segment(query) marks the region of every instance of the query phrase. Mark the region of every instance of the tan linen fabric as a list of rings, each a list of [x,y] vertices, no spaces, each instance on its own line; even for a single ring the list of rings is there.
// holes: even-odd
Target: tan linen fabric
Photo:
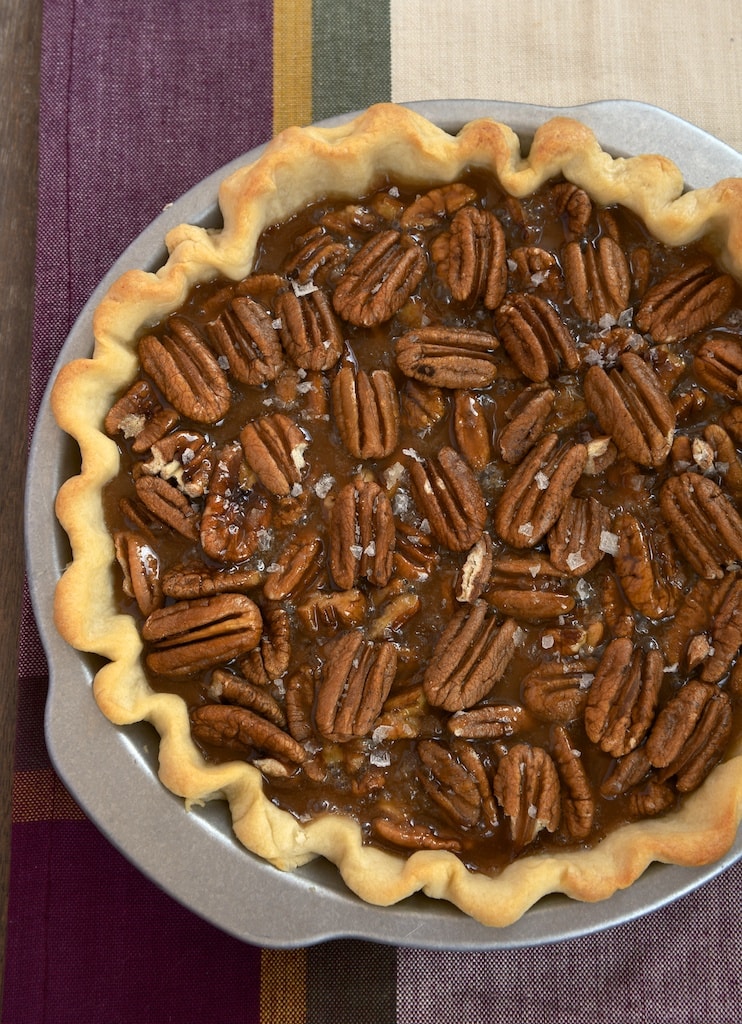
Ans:
[[[561,106],[607,99],[631,99],[659,106],[706,130],[738,150],[742,148],[742,24],[739,0],[565,0],[553,4],[538,0],[469,0],[465,4],[444,0],[391,0],[392,98],[396,102],[442,98],[478,98]]]

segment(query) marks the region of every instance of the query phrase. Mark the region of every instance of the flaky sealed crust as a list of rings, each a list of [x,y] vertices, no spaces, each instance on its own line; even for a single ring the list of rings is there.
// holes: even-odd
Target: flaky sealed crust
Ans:
[[[389,905],[417,891],[449,901],[485,925],[504,926],[514,922],[543,895],[556,891],[587,902],[603,899],[637,879],[652,861],[698,866],[719,859],[732,845],[742,813],[742,737],[697,791],[666,816],[622,826],[592,848],[521,857],[494,877],[469,871],[453,853],[427,850],[401,857],[362,843],[359,824],[334,814],[303,823],[265,798],[259,769],[243,762],[207,764],[192,741],[186,704],[179,696],[152,691],[142,665],[142,642],[134,620],[117,609],[113,589],[114,545],[104,518],[102,490],[119,470],[119,448],[103,431],[103,421],[113,402],[138,371],[137,340],[145,329],[182,305],[192,286],[220,274],[238,281],[252,271],[256,242],[262,231],[327,193],[353,199],[372,189],[385,177],[428,186],[455,181],[470,167],[491,171],[507,193],[522,198],[558,175],[581,187],[601,205],[621,204],[636,213],[659,241],[675,246],[707,237],[722,267],[742,282],[742,181],[728,180],[705,190],[685,192],[679,168],[659,155],[615,159],[602,150],[592,132],[572,119],[556,118],[541,126],[525,159],[517,136],[506,126],[484,119],[467,124],[455,138],[406,108],[378,104],[342,127],[289,129],[270,143],[258,161],[233,173],[218,190],[225,228],[216,232],[189,225],[178,226],[166,237],[169,259],[158,272],[128,271],[113,285],[94,314],[94,356],[64,366],[53,388],[52,405],[60,426],[77,440],[82,454],[82,473],[64,483],[57,498],[57,514],[70,539],[74,557],[57,585],[55,622],[62,636],[78,650],[95,652],[108,660],[93,681],[95,697],[104,714],[116,725],[150,721],[161,735],[159,776],[166,787],[190,804],[225,798],[230,804],[235,833],[246,847],[286,871],[322,855],[336,864],[346,884],[366,902]]]

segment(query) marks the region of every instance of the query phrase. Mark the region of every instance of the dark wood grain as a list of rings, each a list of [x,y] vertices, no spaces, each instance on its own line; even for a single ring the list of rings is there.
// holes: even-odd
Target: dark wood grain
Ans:
[[[22,530],[24,481],[27,446],[27,402],[31,348],[36,221],[37,131],[41,11],[41,0],[3,0],[0,22],[0,294],[2,298],[2,321],[0,327],[0,548],[2,560],[2,583],[0,593],[0,1006],[2,993],[10,852],[11,800],[17,681],[17,648],[24,566]]]

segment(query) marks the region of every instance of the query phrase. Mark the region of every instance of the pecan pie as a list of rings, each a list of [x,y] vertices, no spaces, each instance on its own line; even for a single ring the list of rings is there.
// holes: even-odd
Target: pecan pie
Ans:
[[[420,889],[491,925],[508,925],[549,891],[594,901],[632,883],[653,860],[696,865],[721,857],[734,840],[742,805],[742,183],[733,180],[686,196],[678,168],[657,155],[613,160],[583,125],[558,117],[538,129],[526,157],[511,130],[488,119],[467,124],[455,138],[408,110],[381,104],[341,128],[288,130],[254,164],[232,174],[219,191],[225,226],[217,232],[183,224],[168,236],[169,259],[157,273],[127,272],[95,312],[95,354],[61,369],[52,402],[60,424],[81,445],[83,470],[60,490],[57,507],[74,552],[57,590],[57,625],[70,644],[106,658],[93,687],[100,708],[115,724],[150,720],[161,733],[160,772],[163,784],[190,803],[228,799],[236,834],[247,847],[284,870],[324,855],[363,900],[389,905]]]

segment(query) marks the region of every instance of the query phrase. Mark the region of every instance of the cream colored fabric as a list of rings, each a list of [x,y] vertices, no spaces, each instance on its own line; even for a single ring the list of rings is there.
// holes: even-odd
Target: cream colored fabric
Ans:
[[[395,102],[442,98],[478,98],[561,106],[606,99],[631,99],[657,105],[712,133],[738,150],[742,150],[742,9],[739,0],[563,0],[552,3],[536,0],[391,0],[392,98]]]

